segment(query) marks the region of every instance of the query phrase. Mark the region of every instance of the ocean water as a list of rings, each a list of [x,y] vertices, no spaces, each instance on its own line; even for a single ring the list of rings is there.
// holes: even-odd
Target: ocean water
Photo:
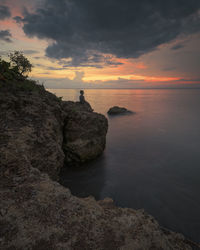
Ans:
[[[189,238],[197,242],[200,242],[200,90],[196,89],[182,90],[101,90],[85,90],[85,98],[91,105],[95,111],[106,115],[107,110],[112,106],[116,105],[125,107],[136,112],[135,115],[108,117],[109,127],[106,149],[103,155],[94,161],[90,163],[83,169],[74,170],[72,169],[65,169],[61,174],[61,183],[70,188],[73,194],[82,197],[92,195],[99,199],[106,197],[112,197],[116,204],[122,207],[130,207],[136,209],[143,209],[155,217],[163,227],[182,233]],[[60,90],[49,90],[59,96],[63,96],[63,100],[70,100],[74,101],[78,100],[79,93],[78,90]]]

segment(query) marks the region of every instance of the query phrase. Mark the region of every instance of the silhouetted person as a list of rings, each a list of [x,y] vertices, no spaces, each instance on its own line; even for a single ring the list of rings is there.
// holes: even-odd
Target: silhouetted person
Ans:
[[[83,105],[84,109],[85,110],[90,112],[93,111],[93,110],[90,105],[85,99],[84,95],[84,91],[82,90],[80,90],[80,95],[79,99],[81,104],[85,104]]]
[[[80,98],[79,96],[80,103],[84,104],[85,103],[86,103],[84,95],[84,91],[82,90],[80,90]]]

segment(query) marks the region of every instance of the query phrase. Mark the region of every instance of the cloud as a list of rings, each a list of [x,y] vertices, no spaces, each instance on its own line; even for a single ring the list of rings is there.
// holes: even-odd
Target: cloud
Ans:
[[[75,76],[73,80],[76,81],[82,81],[85,74],[86,73],[77,71],[76,73],[75,71]]]
[[[11,38],[12,36],[9,30],[0,30],[0,40],[4,41],[5,42],[10,42],[8,43],[12,42]]]
[[[0,6],[0,20],[3,20],[7,18],[11,17],[11,13],[9,8],[7,6],[1,5]]]
[[[13,19],[17,22],[16,23],[20,24],[23,23],[23,18],[19,16],[15,16]]]
[[[69,60],[63,60],[58,56],[57,60],[58,59],[60,59],[60,60],[59,64],[63,66],[64,68],[73,67],[80,67],[78,66],[85,67],[92,67],[101,68],[106,66],[115,67],[119,65],[120,65],[124,64],[113,59],[113,57],[109,55],[102,55],[98,53],[95,51],[88,51],[90,52],[85,52],[85,54],[83,55],[76,53],[78,54],[74,57],[69,57]],[[46,50],[48,56],[52,58],[56,58],[55,55],[59,51],[51,51],[51,46],[49,46]]]
[[[101,88],[105,89],[106,88],[120,88],[118,89],[125,88],[138,88],[145,87],[145,88],[149,86],[149,84],[144,82],[143,80],[137,81],[139,80],[129,80],[121,78],[117,80],[109,81],[92,81],[88,82],[83,80],[84,74],[84,72],[75,72],[75,76],[74,79],[64,78],[56,79],[58,78],[52,79],[54,78],[42,78],[36,79],[43,83],[46,88],[55,89],[81,89],[92,88],[90,89],[97,88],[97,89]]]
[[[24,31],[28,36],[51,40],[51,44],[46,48],[46,56],[53,58],[60,59],[67,58],[72,60],[67,62],[69,66],[95,66],[99,67],[113,65],[117,62],[105,57],[108,55],[113,55],[118,58],[137,58],[144,54],[154,50],[160,45],[169,42],[182,34],[189,34],[198,31],[200,26],[200,18],[199,14],[200,4],[200,0],[175,0],[161,1],[157,0],[153,1],[145,0],[103,0],[99,1],[89,0],[60,0],[58,5],[58,0],[44,0],[44,4],[39,6],[34,13],[24,12],[23,27]]]
[[[161,70],[165,71],[172,71],[176,70],[176,67],[166,67]]]
[[[42,67],[47,70],[55,71],[66,70],[66,68],[62,67],[64,68],[58,67],[49,66],[47,67],[43,65]]]
[[[200,78],[190,79],[185,79],[183,78],[176,81],[187,82],[196,83],[200,83]]]
[[[38,56],[34,56],[36,57],[32,57],[37,60],[43,59],[43,57]]]
[[[43,83],[46,88],[64,89],[67,88],[77,89],[87,88],[91,88],[95,85],[92,83],[91,83],[83,81],[84,73],[85,72],[77,71],[75,72],[75,76],[73,79],[65,78],[46,78],[42,78],[36,79]],[[48,71],[47,74],[48,76]]]
[[[183,48],[185,46],[182,44],[177,44],[172,47],[170,48],[173,50],[177,50]]]
[[[28,55],[37,54],[39,52],[36,50],[23,50],[23,53]]]
[[[83,78],[85,74],[81,71],[77,71],[75,72],[75,76],[73,79],[65,78],[38,78],[36,79],[43,83],[46,88],[57,89],[85,89],[89,88],[94,89],[130,89],[146,89],[159,88],[163,89],[168,88],[172,89],[173,88],[200,88],[200,80],[199,78],[189,79],[181,79],[170,81],[167,80],[162,82],[158,81],[147,81],[142,79],[138,80],[132,79],[119,78],[115,80],[108,80],[104,81],[100,80],[92,81],[85,81]],[[47,74],[48,76],[48,71]]]

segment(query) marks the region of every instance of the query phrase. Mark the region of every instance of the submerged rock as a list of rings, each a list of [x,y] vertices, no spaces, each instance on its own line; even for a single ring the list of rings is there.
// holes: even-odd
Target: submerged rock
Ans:
[[[78,162],[90,159],[101,153],[105,146],[105,136],[107,129],[107,121],[104,116],[92,112],[89,106],[80,106],[80,103],[62,102],[53,95],[45,91],[37,92],[8,90],[0,92],[0,108],[1,112],[0,123],[0,249],[67,249],[71,250],[86,249],[110,250],[117,249],[173,249],[190,250],[195,244],[185,239],[182,235],[162,229],[154,219],[143,211],[116,207],[111,199],[107,199],[97,202],[94,198],[90,197],[83,199],[71,195],[70,191],[54,181],[64,161],[63,144],[67,162]]]
[[[107,113],[110,115],[126,114],[132,114],[135,113],[131,111],[126,109],[127,108],[115,106],[111,108],[110,108]]]

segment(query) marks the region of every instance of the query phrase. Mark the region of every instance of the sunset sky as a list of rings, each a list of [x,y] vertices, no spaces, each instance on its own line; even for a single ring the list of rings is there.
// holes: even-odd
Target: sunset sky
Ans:
[[[5,58],[8,53],[17,50],[23,51],[25,55],[33,64],[34,68],[30,76],[44,83],[47,88],[155,88],[200,87],[200,0],[100,0],[0,0],[0,55]]]

